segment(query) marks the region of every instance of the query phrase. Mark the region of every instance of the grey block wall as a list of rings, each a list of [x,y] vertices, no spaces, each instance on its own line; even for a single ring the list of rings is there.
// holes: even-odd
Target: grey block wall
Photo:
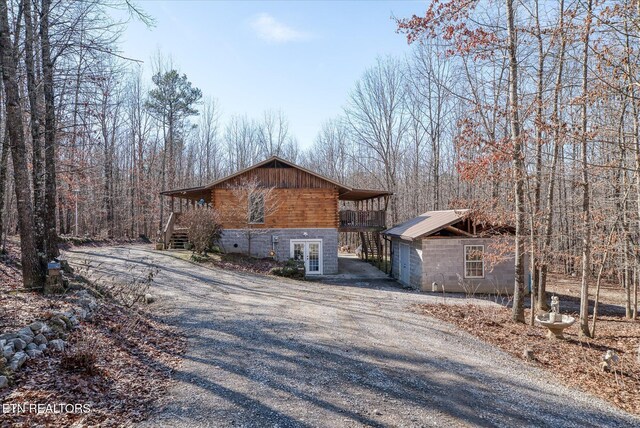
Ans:
[[[278,236],[278,242],[273,247],[276,253],[276,259],[280,261],[288,260],[290,256],[290,239],[322,239],[323,257],[323,275],[338,274],[338,229],[324,228],[312,229],[262,229],[258,231],[252,231],[251,240],[251,255],[255,257],[268,257],[272,247],[272,236]],[[247,233],[243,230],[225,229],[222,234],[220,243],[224,251],[229,252],[247,253],[248,247]]]
[[[498,241],[504,246],[504,239],[508,239],[512,242],[511,238],[453,238],[422,239],[413,242],[399,239],[392,239],[393,257],[393,276],[399,280],[400,243],[410,244],[410,286],[423,291],[431,291],[433,282],[437,282],[440,292],[444,286],[445,292],[484,293],[513,293],[515,271],[513,254],[491,265],[489,254],[497,252],[495,245]],[[484,245],[487,256],[485,260],[485,277],[480,279],[470,279],[464,278],[464,245]]]
[[[435,282],[447,292],[481,293],[513,293],[515,273],[514,258],[512,254],[502,260],[491,263],[491,254],[498,254],[497,245],[499,241],[504,245],[504,238],[453,238],[423,239],[422,243],[424,263],[422,286],[422,291],[431,291],[432,282]],[[464,278],[464,245],[484,245],[485,251],[485,274],[483,279],[472,279]]]

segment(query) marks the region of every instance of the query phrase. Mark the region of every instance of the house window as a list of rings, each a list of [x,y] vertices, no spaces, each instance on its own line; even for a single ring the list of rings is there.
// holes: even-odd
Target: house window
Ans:
[[[465,267],[465,278],[484,278],[484,245],[467,245],[464,247]]]
[[[265,201],[264,194],[260,193],[254,193],[250,195],[249,202],[249,223],[256,224],[260,224],[264,223],[265,211]]]

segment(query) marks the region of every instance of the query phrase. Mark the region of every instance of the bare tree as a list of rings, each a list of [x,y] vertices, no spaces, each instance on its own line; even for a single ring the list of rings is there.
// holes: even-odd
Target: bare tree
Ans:
[[[218,101],[214,98],[207,98],[203,104],[202,110],[198,124],[198,132],[197,136],[200,148],[200,169],[199,173],[200,177],[200,182],[210,182],[221,177],[223,168],[223,151],[219,139],[220,108]]]
[[[583,228],[582,232],[583,236],[582,241],[582,271],[580,301],[580,329],[582,334],[588,337],[591,336],[588,320],[589,312],[589,280],[591,265],[591,213],[589,181],[588,148],[588,132],[587,128],[589,123],[588,110],[588,99],[589,91],[588,84],[589,56],[593,1],[587,0],[587,8],[585,21],[583,38],[584,42],[582,66],[582,92],[581,115],[581,126],[580,130],[582,175],[583,197],[582,204]]]
[[[231,171],[238,171],[246,168],[260,160],[260,151],[257,139],[257,133],[255,121],[248,119],[247,116],[238,116],[234,115],[229,120],[225,129],[225,140],[227,145],[228,163]]]
[[[288,122],[282,111],[272,111],[268,110],[263,113],[263,117],[257,128],[257,138],[263,159],[272,156],[283,156],[286,146],[290,139]]]
[[[374,67],[366,71],[361,79],[356,85],[349,98],[349,103],[345,110],[345,117],[356,143],[361,146],[362,150],[359,162],[375,177],[381,174],[380,184],[387,190],[395,192],[398,178],[397,174],[399,161],[403,148],[403,143],[407,127],[407,121],[405,109],[405,88],[402,65],[398,60],[388,57],[384,59],[379,58]],[[390,206],[392,224],[398,221],[398,213],[395,198],[392,196]]]
[[[0,5],[0,62],[5,93],[6,115],[6,129],[9,135],[13,165],[14,186],[16,195],[19,224],[23,281],[25,287],[42,287],[44,277],[34,240],[34,221],[27,158],[26,143],[24,133],[18,81],[17,56],[14,42],[10,36],[11,32],[8,17],[8,5],[6,0],[1,0]]]
[[[229,219],[243,232],[247,239],[247,252],[251,257],[252,253],[251,246],[253,237],[258,234],[262,234],[267,232],[269,227],[270,221],[282,206],[282,200],[276,187],[264,187],[257,178],[243,178],[229,185],[233,196],[232,200],[228,207],[224,207],[221,214]]]
[[[515,224],[515,277],[513,311],[512,320],[519,322],[524,322],[524,283],[525,253],[524,238],[525,234],[524,225],[525,217],[524,196],[524,178],[525,174],[523,144],[521,137],[521,125],[519,116],[518,69],[518,64],[514,4],[514,0],[506,0],[508,41],[509,75],[509,114],[513,162],[515,213],[516,217]]]

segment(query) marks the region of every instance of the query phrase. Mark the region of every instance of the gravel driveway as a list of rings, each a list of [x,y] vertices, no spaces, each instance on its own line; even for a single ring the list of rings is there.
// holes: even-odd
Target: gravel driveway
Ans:
[[[158,301],[155,305],[165,314],[168,322],[182,328],[189,339],[189,347],[168,394],[161,402],[146,426],[348,427],[363,426],[385,427],[450,426],[640,426],[640,421],[594,397],[558,385],[551,376],[483,343],[445,323],[410,312],[409,305],[443,299],[387,286],[332,285],[313,282],[299,282],[201,267],[143,247],[105,247],[101,248],[80,248],[66,253],[73,263],[90,258],[98,271],[128,275],[133,265],[143,268],[156,265],[161,269],[154,286]]]

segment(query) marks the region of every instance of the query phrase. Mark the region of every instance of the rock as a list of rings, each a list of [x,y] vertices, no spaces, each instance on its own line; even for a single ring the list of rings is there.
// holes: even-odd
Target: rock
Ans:
[[[148,293],[144,295],[144,299],[146,304],[150,304],[156,301],[156,298],[151,294]]]
[[[75,311],[75,313],[78,319],[80,320],[84,320],[87,318],[87,314],[88,315],[86,310],[82,308],[76,308]]]
[[[376,409],[374,411],[375,416],[376,415],[382,415],[382,412],[380,410]]]
[[[51,329],[48,324],[44,323],[43,322],[43,326],[40,331],[41,334],[46,335],[51,333]]]
[[[70,330],[75,326],[79,325],[79,322],[77,318],[74,313],[75,312],[70,311],[66,311],[61,314],[56,315],[66,324],[66,329]]]
[[[607,372],[614,370],[619,361],[619,357],[615,351],[608,349],[602,358],[601,369]]]
[[[21,351],[26,348],[27,344],[24,340],[20,338],[15,338],[17,339],[13,339],[12,341],[15,351]]]
[[[30,327],[25,327],[20,330],[16,333],[20,336],[27,336],[32,337],[35,335]]]
[[[5,376],[0,376],[0,389],[2,389],[8,386],[8,378]]]
[[[57,351],[64,351],[65,345],[64,341],[60,339],[54,339],[56,340],[52,340],[47,344],[53,349]]]
[[[527,360],[528,361],[532,361],[535,359],[533,350],[529,348],[525,348],[523,351],[522,355],[523,359]]]
[[[19,336],[15,333],[5,333],[1,335],[0,336],[0,340],[4,340],[8,342],[8,341],[17,337]]]
[[[31,343],[27,344],[26,348],[27,352],[28,350],[32,350],[37,349],[37,347],[38,345],[34,343]]]
[[[82,298],[87,298],[91,297],[90,293],[85,289],[84,289],[75,293],[75,297],[79,299]]]
[[[40,345],[38,345],[38,350],[42,351],[43,352],[47,350],[47,345],[48,344],[44,343]]]
[[[76,316],[74,315],[72,315],[68,317],[69,320],[74,327],[77,327],[80,323]]]
[[[4,347],[5,346],[7,342],[6,339],[2,339],[1,341],[0,339],[0,349]]]
[[[73,324],[69,319],[63,312],[62,314],[58,314],[57,317],[64,322],[65,326],[66,329],[68,330],[72,329],[73,325]]]
[[[0,371],[2,371],[2,368],[5,367],[8,361],[7,360],[5,357],[0,357]]]
[[[10,359],[14,354],[15,352],[15,348],[13,343],[11,341],[9,344],[4,346],[2,354],[4,358]]]
[[[40,357],[43,353],[43,351],[36,349],[26,350],[27,355],[31,358],[35,358]]]
[[[89,298],[84,298],[79,300],[79,302],[80,306],[89,312],[91,312],[96,309],[97,305],[97,304],[94,298],[88,297]]]
[[[9,365],[12,371],[17,371],[24,363],[27,360],[28,356],[25,352],[20,351],[15,353],[10,362]]]
[[[56,330],[61,331],[59,330],[63,331],[67,329],[67,324],[58,316],[53,316],[55,317],[51,318],[49,322],[53,331],[56,332]]]
[[[42,344],[44,344],[48,343],[48,341],[45,336],[41,333],[34,337],[33,342],[34,343],[38,346]]]
[[[28,326],[33,333],[35,334],[39,333],[42,329],[44,325],[44,323],[40,321],[35,321]]]
[[[19,339],[23,340],[27,345],[33,341],[33,336],[25,335],[19,335]],[[14,340],[16,340],[15,338]]]

